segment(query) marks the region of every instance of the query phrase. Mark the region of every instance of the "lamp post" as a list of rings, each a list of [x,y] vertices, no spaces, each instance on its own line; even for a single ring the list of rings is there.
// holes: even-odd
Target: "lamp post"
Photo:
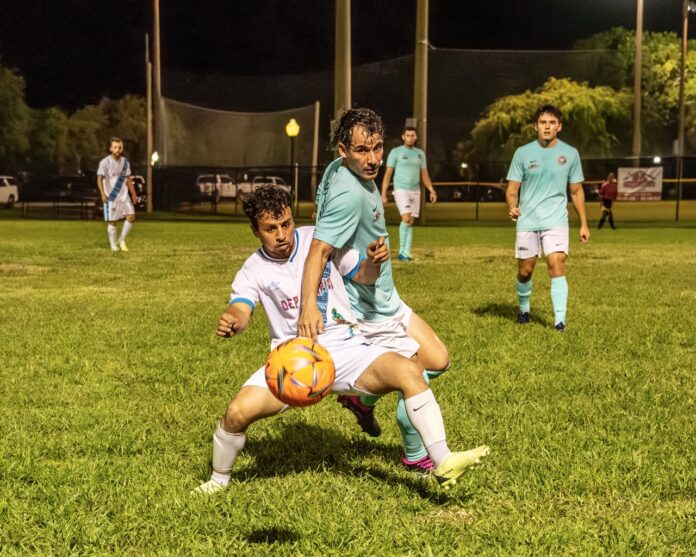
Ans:
[[[688,32],[688,17],[690,12],[696,11],[696,2],[689,0],[683,0],[682,11],[682,37],[680,67],[679,94],[679,115],[678,128],[677,151],[677,188],[675,222],[679,220],[680,199],[682,195],[683,165],[685,130],[685,83],[686,63]]]
[[[635,43],[634,74],[634,94],[633,127],[633,134],[632,153],[634,166],[640,166],[641,144],[641,91],[642,69],[642,49],[643,27],[643,0],[637,0],[636,4],[637,8]]]
[[[290,158],[291,174],[294,184],[295,210],[296,216],[299,210],[298,185],[298,165],[295,159],[295,145],[296,139],[300,132],[300,127],[295,118],[291,118],[285,126],[286,135],[290,138],[291,146],[291,154]]]

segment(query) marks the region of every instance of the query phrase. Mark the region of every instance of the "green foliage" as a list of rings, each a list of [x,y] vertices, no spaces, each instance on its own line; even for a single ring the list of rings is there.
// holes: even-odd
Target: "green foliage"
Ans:
[[[15,172],[23,156],[29,150],[30,145],[27,137],[30,125],[30,110],[24,100],[24,79],[13,70],[0,66],[0,172]]]
[[[510,159],[517,147],[536,138],[532,116],[539,106],[549,103],[558,106],[564,115],[562,136],[575,145],[584,156],[609,156],[618,141],[614,131],[622,128],[630,117],[630,97],[625,93],[618,93],[607,86],[591,87],[585,83],[578,83],[572,80],[550,78],[539,90],[499,98],[488,108],[486,116],[477,122],[471,134],[471,140],[458,146],[458,156],[463,160]]]
[[[9,555],[692,555],[696,543],[696,459],[693,447],[696,341],[694,234],[690,229],[650,228],[595,232],[589,245],[571,245],[569,327],[565,335],[554,332],[545,264],[538,262],[532,298],[533,324],[516,326],[511,226],[418,228],[415,246],[416,261],[395,266],[395,277],[402,297],[432,325],[449,348],[454,366],[433,384],[453,448],[489,442],[494,454],[448,495],[398,467],[400,440],[393,421],[395,396],[386,397],[376,409],[384,431],[379,439],[366,438],[334,400],[252,424],[229,491],[212,498],[191,498],[188,492],[209,475],[211,434],[227,400],[264,359],[268,347],[267,324],[261,308],[241,337],[222,341],[213,334],[214,323],[225,306],[233,274],[257,245],[246,223],[138,222],[129,239],[130,253],[110,254],[103,223],[12,220],[1,220],[0,347],[0,553]]]
[[[25,160],[27,167],[39,172],[50,173],[55,170],[57,161],[61,161],[61,152],[67,130],[68,116],[58,108],[53,107],[42,110],[31,110],[31,120],[29,136],[30,150],[27,154]]]

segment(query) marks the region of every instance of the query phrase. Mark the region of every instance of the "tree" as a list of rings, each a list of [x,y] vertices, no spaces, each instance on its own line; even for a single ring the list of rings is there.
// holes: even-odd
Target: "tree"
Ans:
[[[25,83],[23,78],[13,70],[0,66],[0,171],[15,173],[24,154],[29,150],[28,132],[30,124],[30,109],[26,104],[24,98]]]
[[[459,144],[455,156],[460,160],[482,161],[489,160],[510,160],[516,148],[536,138],[532,117],[538,107],[544,104],[553,104],[563,112],[563,137],[576,146],[585,157],[609,157],[620,140],[617,134],[626,129],[630,118],[631,97],[625,92],[618,92],[607,86],[594,87],[568,79],[551,78],[538,90],[499,98],[488,108],[485,116],[477,122],[472,131],[470,140]]]
[[[24,160],[24,164],[33,171],[45,174],[54,172],[60,165],[60,150],[61,142],[66,132],[68,119],[66,114],[58,108],[53,107],[43,110],[31,110],[29,137],[30,148]]]

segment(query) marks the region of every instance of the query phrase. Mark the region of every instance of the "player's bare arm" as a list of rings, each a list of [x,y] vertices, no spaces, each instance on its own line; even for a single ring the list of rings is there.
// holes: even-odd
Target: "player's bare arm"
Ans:
[[[374,285],[379,277],[381,268],[381,264],[389,259],[389,249],[385,242],[383,236],[371,243],[367,247],[367,259],[362,261],[359,271],[352,279],[356,283],[368,285]]]
[[[581,183],[574,183],[569,185],[571,194],[571,201],[581,222],[580,231],[580,239],[581,243],[587,243],[590,237],[590,233],[586,218],[584,190]]]
[[[383,203],[385,206],[388,202],[387,192],[393,176],[394,168],[387,166],[385,172],[382,183],[382,190],[381,194]]]
[[[106,203],[108,198],[107,197],[104,190],[103,176],[98,176],[97,179],[97,185],[100,193],[101,199],[103,203]]]
[[[433,186],[432,181],[429,175],[427,168],[421,168],[421,180],[425,187],[429,192],[429,197],[431,205],[437,203],[437,194]]]
[[[298,321],[298,336],[302,336],[316,339],[324,330],[323,319],[316,302],[319,285],[323,271],[334,248],[330,244],[313,238],[305,264],[302,283],[300,314]]]
[[[131,198],[132,203],[135,204],[137,203],[137,193],[136,193],[133,181],[132,176],[128,176],[127,179],[127,185]]]
[[[509,180],[506,191],[506,200],[508,207],[508,214],[512,221],[515,222],[521,214],[518,204],[519,202],[519,190],[521,186],[521,182]]]
[[[218,321],[216,335],[227,338],[240,334],[247,326],[252,313],[251,307],[245,303],[238,302],[230,304],[226,312],[221,315]]]

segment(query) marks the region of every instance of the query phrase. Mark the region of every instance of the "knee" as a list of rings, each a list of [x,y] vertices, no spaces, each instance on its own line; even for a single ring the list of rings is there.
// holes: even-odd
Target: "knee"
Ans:
[[[127,221],[131,223],[133,223],[136,219],[135,215],[128,215],[126,218]]]
[[[412,392],[416,390],[420,391],[426,389],[428,385],[423,375],[423,365],[411,360],[407,365],[405,365],[401,375],[401,387],[402,392]]]
[[[527,283],[532,277],[533,271],[533,267],[524,266],[519,268],[517,277],[520,283]]]
[[[233,400],[228,403],[225,414],[222,420],[223,429],[228,432],[233,433],[240,433],[246,430],[249,424],[249,419],[242,407]]]
[[[450,367],[450,359],[448,351],[445,345],[441,341],[438,346],[439,350],[435,351],[432,356],[427,369],[431,371],[436,371],[440,372],[445,371]]]

